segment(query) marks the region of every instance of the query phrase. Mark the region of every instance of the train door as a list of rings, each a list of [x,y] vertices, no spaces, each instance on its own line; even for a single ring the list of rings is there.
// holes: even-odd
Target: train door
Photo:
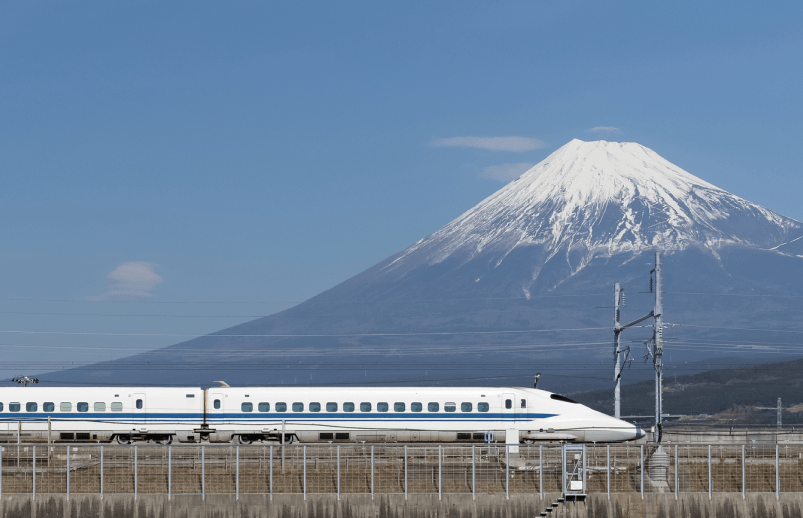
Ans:
[[[525,398],[519,397],[517,401],[518,403],[515,410],[516,414],[516,420],[519,421],[519,420],[523,421],[528,419],[528,414],[527,399]]]
[[[211,427],[216,423],[220,423],[222,418],[224,417],[224,395],[220,392],[208,392],[209,396],[208,397],[206,413],[207,411],[208,420]]]
[[[146,395],[143,393],[134,393],[133,396],[134,402],[132,411],[133,415],[134,413],[135,423],[144,425],[147,421],[147,412]]]
[[[516,399],[515,394],[511,393],[502,393],[502,419],[505,421],[511,421],[515,420],[516,416]]]

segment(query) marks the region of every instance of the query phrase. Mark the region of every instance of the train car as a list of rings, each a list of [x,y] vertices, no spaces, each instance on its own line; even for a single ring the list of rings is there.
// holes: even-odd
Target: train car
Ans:
[[[146,441],[167,444],[173,440],[192,441],[198,436],[192,431],[201,426],[204,418],[204,391],[200,388],[142,387],[0,387],[0,437],[7,442],[34,442],[50,440],[56,442],[106,442],[114,440],[126,444],[136,441]]]
[[[465,442],[503,441],[510,443],[545,441],[607,442],[632,440],[643,436],[643,431],[633,425],[593,410],[562,396],[537,389],[476,387],[424,388],[306,387],[237,388],[221,387],[208,389],[206,423],[210,430],[209,439],[213,442],[239,441],[245,445],[256,441],[347,442]]]

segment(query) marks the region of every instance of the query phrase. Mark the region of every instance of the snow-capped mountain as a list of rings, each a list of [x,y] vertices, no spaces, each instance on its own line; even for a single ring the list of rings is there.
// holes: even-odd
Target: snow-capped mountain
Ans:
[[[529,248],[533,256],[531,278],[522,280],[522,290],[527,293],[543,267],[556,257],[564,262],[569,276],[576,274],[595,258],[607,258],[619,254],[637,255],[648,250],[678,251],[693,247],[705,249],[716,257],[724,246],[741,245],[763,249],[778,249],[803,235],[801,223],[731,194],[675,166],[650,149],[636,143],[586,142],[574,139],[515,180],[433,234],[405,250],[383,268],[402,275],[407,271],[452,260],[463,265],[481,256],[493,268],[499,268],[513,251]]]

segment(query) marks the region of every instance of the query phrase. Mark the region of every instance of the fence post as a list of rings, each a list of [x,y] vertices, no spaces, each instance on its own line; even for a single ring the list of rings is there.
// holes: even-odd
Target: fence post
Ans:
[[[543,453],[543,445],[539,445],[539,497],[542,501],[543,497],[543,466],[544,462]]]
[[[582,451],[583,459],[582,457],[583,481],[583,492],[588,494],[587,487],[587,462],[586,458],[587,450],[585,443],[582,446]]]
[[[509,445],[505,443],[506,453],[505,467],[506,483],[506,499],[510,500],[509,499]]]
[[[405,500],[407,500],[408,496],[408,479],[407,456],[407,445],[405,445],[404,448],[404,484]]]
[[[476,501],[476,468],[475,451],[475,447],[476,446],[472,445],[472,499]]]
[[[679,468],[678,461],[678,446],[676,443],[674,446],[675,459],[674,480],[675,484],[674,485],[675,500],[678,500],[679,487],[678,480],[678,472]]]
[[[138,477],[137,450],[137,446],[134,446],[134,499],[136,502],[137,496]]]
[[[66,447],[67,454],[66,467],[66,497],[69,501],[70,489],[70,447],[68,444]]]
[[[272,500],[273,496],[272,485],[273,487],[273,449],[272,444],[269,448],[269,461],[270,459],[269,468],[269,499]],[[282,449],[283,452],[283,446]]]
[[[606,477],[607,481],[606,483],[607,499],[610,500],[610,445],[606,445]]]
[[[236,446],[236,464],[235,468],[236,472],[235,476],[236,494],[236,500],[239,500],[239,446]]]
[[[779,463],[779,447],[776,441],[775,452],[775,464],[776,486],[776,500],[779,500],[780,486]]]
[[[371,449],[370,457],[371,467],[371,493],[372,501],[374,498],[374,447],[372,444]]]
[[[36,490],[36,447],[35,444],[32,448],[32,480],[33,483],[32,488],[32,500],[35,500]],[[777,445],[776,447],[776,473],[777,471]]]
[[[562,476],[561,481],[561,485],[560,487],[562,492],[562,496],[564,496],[566,492],[566,471],[565,458],[566,460],[565,450],[566,444],[561,442],[561,472]]]
[[[2,452],[4,448],[0,446],[0,499],[2,496]]]
[[[440,444],[438,447],[438,488],[439,502],[442,497],[442,447]]]
[[[336,449],[337,455],[337,499],[340,500],[340,480],[341,476],[340,469],[340,445],[337,445]],[[406,493],[406,486],[405,488],[405,495]],[[405,453],[406,451],[406,445],[405,447]],[[405,478],[406,476],[406,470],[405,472]],[[406,463],[406,458],[405,461]]]
[[[104,446],[100,445],[100,496],[101,500],[103,499],[104,487]]]
[[[745,459],[745,445],[743,444],[741,448],[742,452],[742,491],[743,501],[746,497],[746,488]]]
[[[709,500],[711,500],[712,496],[712,485],[711,452],[711,446],[709,443],[708,448],[708,486]]]
[[[306,486],[307,481],[306,472],[306,444],[302,448],[302,453],[303,475],[302,483],[303,489],[303,499],[306,500],[307,487]]]
[[[205,447],[201,445],[201,456],[202,478],[202,500],[205,500]]]
[[[172,446],[168,446],[168,500],[171,500],[172,492]]]
[[[639,465],[640,469],[640,493],[643,501],[644,495],[644,445],[640,445],[640,461]]]

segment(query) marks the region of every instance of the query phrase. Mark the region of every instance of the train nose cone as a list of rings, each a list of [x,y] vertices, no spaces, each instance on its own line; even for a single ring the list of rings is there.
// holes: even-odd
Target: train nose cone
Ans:
[[[636,439],[640,439],[644,437],[645,435],[645,434],[644,430],[638,427],[636,429]]]

